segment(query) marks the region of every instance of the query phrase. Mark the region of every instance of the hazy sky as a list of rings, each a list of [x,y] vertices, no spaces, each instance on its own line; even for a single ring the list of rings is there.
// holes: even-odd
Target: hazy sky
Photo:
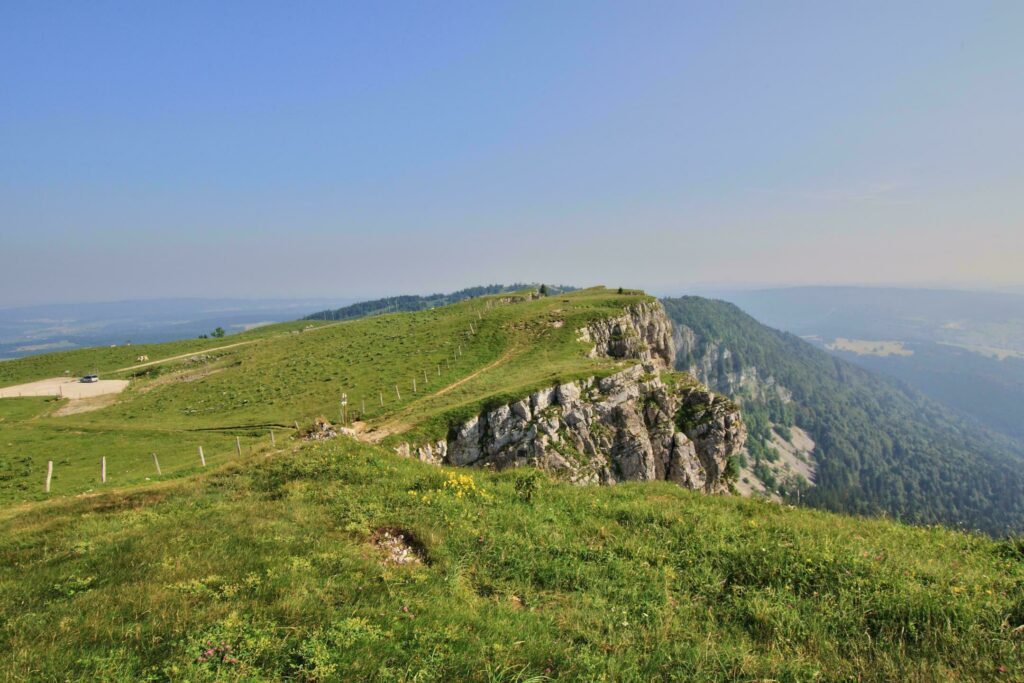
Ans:
[[[366,296],[519,280],[638,286],[666,292],[701,284],[878,283],[1020,285],[1024,271],[1024,2],[705,2],[370,3],[50,2],[2,2],[0,33],[0,305],[167,296]]]

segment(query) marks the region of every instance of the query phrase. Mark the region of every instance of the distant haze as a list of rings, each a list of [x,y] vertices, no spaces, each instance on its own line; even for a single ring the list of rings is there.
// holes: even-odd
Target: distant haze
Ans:
[[[46,305],[0,309],[0,360],[15,357],[82,347],[162,342],[207,334],[221,326],[229,335],[268,323],[293,320],[326,307],[346,305],[352,301],[334,299],[278,300],[169,299],[154,300]]]
[[[407,292],[451,291],[471,284],[518,281],[637,286],[668,293],[699,284],[732,286],[825,283],[1015,287],[1024,286],[1024,137],[1021,133],[1024,3],[547,3],[378,3],[5,3],[0,12],[0,294],[0,306],[163,297],[313,297],[355,299]]]

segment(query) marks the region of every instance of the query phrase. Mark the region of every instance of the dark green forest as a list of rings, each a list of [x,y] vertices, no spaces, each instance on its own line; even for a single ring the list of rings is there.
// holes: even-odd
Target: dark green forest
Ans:
[[[683,369],[712,351],[713,344],[731,352],[727,360],[717,353],[711,376],[702,378],[721,392],[727,374],[755,366],[762,377],[770,375],[792,393],[793,403],[740,398],[755,441],[769,420],[782,425],[795,424],[808,431],[816,442],[817,486],[802,492],[802,503],[831,510],[855,514],[887,515],[917,524],[940,524],[979,530],[996,535],[1024,530],[1024,457],[1016,443],[944,407],[901,384],[834,357],[798,337],[766,327],[730,303],[698,297],[665,298],[663,302],[673,323],[692,329],[697,338],[697,346],[688,353],[681,351],[676,364]]]

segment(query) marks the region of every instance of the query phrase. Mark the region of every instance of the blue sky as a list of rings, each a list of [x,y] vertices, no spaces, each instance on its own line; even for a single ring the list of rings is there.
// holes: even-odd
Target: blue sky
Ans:
[[[0,8],[0,305],[167,296],[361,296],[454,288],[486,282],[526,280],[637,286],[668,293],[702,286],[825,283],[1020,286],[1024,244],[1024,2],[488,3],[5,3]]]

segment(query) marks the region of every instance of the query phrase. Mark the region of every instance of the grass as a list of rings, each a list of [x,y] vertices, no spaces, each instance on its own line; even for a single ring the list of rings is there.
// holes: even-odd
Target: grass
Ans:
[[[197,449],[203,446],[207,467],[222,463],[236,456],[236,436],[245,453],[269,440],[269,431],[248,429],[199,432],[171,431],[141,427],[115,427],[75,426],[56,419],[44,420],[38,418],[62,402],[51,399],[25,398],[0,400],[0,502],[23,502],[91,491],[104,486],[101,477],[101,458],[106,458],[107,486],[131,484],[185,475],[201,468]],[[54,463],[50,495],[45,492],[44,485],[48,459]],[[274,438],[287,439],[292,432],[278,431]],[[157,454],[161,472],[158,476],[152,453]]]
[[[587,357],[575,331],[596,318],[617,314],[640,295],[599,289],[507,304],[495,296],[430,311],[382,316],[307,329],[308,322],[271,326],[221,340],[191,340],[156,346],[75,351],[0,363],[0,385],[92,370],[133,380],[127,392],[87,413],[61,414],[68,401],[33,398],[0,400],[0,556],[0,680],[369,680],[376,681],[925,680],[1024,680],[1024,545],[951,531],[845,517],[736,498],[707,497],[664,482],[581,488],[558,483],[533,470],[456,472],[397,457],[387,446],[441,437],[452,421],[555,382],[617,371],[622,363]],[[388,437],[378,446],[342,438],[323,444],[294,442],[289,426],[321,414],[335,419],[343,391],[368,428]],[[385,529],[410,539],[422,562],[395,566],[376,542]],[[42,493],[46,460],[56,463],[52,494]],[[129,371],[139,353],[163,363]],[[109,481],[100,483],[99,458],[107,457]],[[157,451],[164,474],[156,476],[150,453]],[[198,445],[204,446],[209,467],[198,467]],[[243,457],[234,455],[235,437],[242,439]],[[668,383],[693,381],[667,372]]]
[[[581,488],[559,483],[527,470],[493,473],[439,468],[397,457],[383,448],[344,439],[252,455],[204,473],[134,488],[22,506],[0,513],[0,677],[6,680],[370,680],[374,681],[677,680],[1023,680],[1024,660],[1019,626],[1024,622],[1024,549],[1017,543],[944,530],[845,517],[738,498],[707,497],[664,483]],[[372,540],[380,528],[405,530],[421,548],[422,564],[390,566]]]
[[[263,326],[219,339],[187,339],[157,344],[123,345],[108,347],[95,347],[31,356],[0,362],[0,387],[65,375],[76,377],[95,372],[118,378],[116,370],[137,364],[137,356],[148,355],[152,360],[181,354],[197,352],[237,343],[254,341],[310,326],[321,326],[325,324],[312,321],[302,321]]]
[[[108,470],[119,482],[142,481],[152,473],[150,452],[157,451],[165,474],[186,473],[196,465],[199,444],[215,458],[231,456],[235,435],[250,443],[267,438],[269,429],[286,429],[320,415],[339,422],[341,394],[347,394],[350,416],[365,419],[368,429],[393,435],[386,442],[412,441],[418,443],[444,436],[453,421],[461,420],[490,402],[516,398],[558,381],[614,372],[622,363],[586,357],[586,346],[576,340],[576,331],[595,319],[614,315],[643,296],[596,288],[553,297],[504,303],[501,296],[480,298],[437,309],[325,324],[307,321],[267,326],[219,340],[196,339],[157,345],[79,350],[6,361],[0,365],[0,385],[97,370],[103,378],[130,378],[131,386],[112,403],[89,412],[59,414],[66,402],[17,403],[31,399],[0,399],[0,501],[40,499],[47,460],[55,460],[54,495],[81,493],[97,486],[100,457],[108,457]],[[129,370],[143,353],[156,364]],[[39,406],[27,412],[21,405]]]

